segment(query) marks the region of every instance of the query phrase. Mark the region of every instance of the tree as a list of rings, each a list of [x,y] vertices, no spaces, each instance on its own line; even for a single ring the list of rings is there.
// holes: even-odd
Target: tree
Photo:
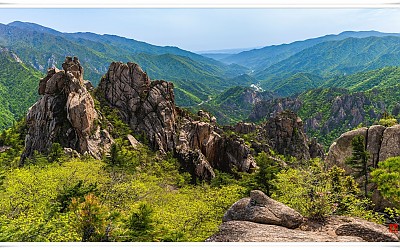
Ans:
[[[378,189],[384,197],[395,203],[400,209],[400,156],[396,157],[392,157],[378,164],[378,168],[371,172],[372,181],[376,183],[378,187]]]
[[[368,159],[369,155],[365,147],[365,137],[362,135],[357,135],[359,136],[355,136],[352,140],[352,156],[350,157],[346,160],[346,164],[347,164],[355,170],[355,175],[354,173],[355,178],[363,178],[362,183],[363,181],[364,197],[368,197],[368,187],[369,179],[368,179],[370,167],[368,165]]]
[[[260,190],[264,191],[268,196],[271,196],[271,193],[274,188],[272,181],[276,178],[276,175],[279,171],[279,164],[268,156],[265,152],[262,152],[258,154],[259,155],[255,158],[258,168],[259,166],[259,169],[256,175],[256,181],[258,185]]]
[[[147,203],[143,203],[139,205],[138,210],[133,212],[128,218],[126,222],[126,226],[129,231],[128,233],[130,241],[152,241],[154,234],[155,223],[153,217],[153,210],[150,205],[146,204]]]
[[[106,224],[106,213],[100,203],[98,198],[92,194],[89,194],[84,197],[84,202],[79,203],[79,199],[73,198],[71,203],[71,207],[77,217],[77,228],[80,233],[82,242],[93,241],[104,241],[107,239],[108,235]]]
[[[398,124],[397,119],[396,119],[391,115],[389,114],[385,111],[382,116],[382,117],[378,122],[378,124],[386,127],[394,126],[394,125]]]

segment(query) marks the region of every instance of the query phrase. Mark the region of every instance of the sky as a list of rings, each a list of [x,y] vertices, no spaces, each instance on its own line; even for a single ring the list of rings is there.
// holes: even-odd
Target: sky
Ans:
[[[113,34],[161,46],[175,46],[192,51],[201,51],[227,49],[260,47],[285,43],[331,34],[337,34],[344,31],[376,30],[383,32],[400,33],[400,8],[393,9],[78,9],[0,9],[0,23],[6,24],[16,20],[35,23],[64,32],[92,32],[100,34]]]

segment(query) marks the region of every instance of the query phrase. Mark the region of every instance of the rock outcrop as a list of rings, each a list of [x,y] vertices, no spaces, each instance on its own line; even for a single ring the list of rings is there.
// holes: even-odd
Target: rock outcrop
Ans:
[[[352,171],[345,165],[345,160],[352,156],[352,147],[351,143],[353,138],[356,136],[363,136],[365,139],[365,147],[369,154],[369,159],[368,164],[372,167],[377,167],[378,163],[385,160],[390,157],[400,156],[400,125],[395,125],[391,127],[386,127],[379,125],[375,125],[368,128],[365,127],[350,131],[343,134],[337,139],[333,143],[330,147],[326,161],[327,165],[330,167],[334,165],[344,168],[350,173]]]
[[[206,240],[209,242],[362,242],[366,241],[371,242],[399,242],[398,236],[392,233],[385,226],[380,225],[356,218],[340,216],[332,216],[327,218],[323,224],[305,219],[294,210],[268,197],[260,191],[252,191],[249,198],[244,198],[235,203],[225,214],[221,225],[218,232]]]
[[[307,160],[310,159],[310,152],[308,139],[304,131],[303,124],[302,120],[294,112],[288,111],[284,111],[279,113],[273,118],[269,119],[263,127],[263,135],[269,139],[269,143],[273,149],[277,151],[279,154],[295,156],[298,159],[303,159]]]
[[[63,148],[71,148],[81,154],[88,153],[99,159],[106,150],[107,152],[113,140],[106,130],[102,130],[96,121],[100,118],[94,107],[94,102],[90,94],[83,84],[83,70],[77,58],[68,57],[63,65],[64,70],[59,70],[55,68],[49,69],[46,77],[40,80],[38,93],[41,97],[29,110],[26,118],[27,122],[28,130],[25,142],[25,150],[22,155],[21,159],[22,163],[27,157],[31,157],[35,151],[42,153],[48,153],[53,143],[58,142]]]
[[[228,210],[225,214],[223,218],[223,222],[235,220],[255,222],[257,223],[275,225],[281,226],[292,229],[300,226],[303,221],[303,217],[297,212],[281,203],[274,200],[270,198],[262,192],[258,190],[253,190],[250,194],[250,198],[244,198],[238,201],[234,204]]]
[[[378,163],[385,160],[390,157],[400,156],[400,125],[396,125],[391,127],[386,127],[379,125],[375,125],[368,128],[364,127],[344,133],[337,139],[333,143],[330,147],[326,160],[327,167],[332,167],[335,165],[346,170],[346,174],[350,175],[354,174],[354,170],[345,163],[346,159],[352,156],[352,139],[356,136],[363,136],[365,139],[365,148],[369,154],[368,163],[367,161],[368,166],[374,168],[378,167]],[[368,186],[368,190],[373,192],[372,197],[372,201],[375,205],[375,209],[379,211],[383,210],[386,207],[392,206],[392,204],[381,196],[379,191],[376,189],[376,185],[370,184]]]
[[[122,118],[133,130],[136,133],[145,135],[154,149],[159,150],[163,153],[173,150],[175,148],[176,118],[174,96],[172,83],[163,81],[155,81],[151,82],[148,76],[137,64],[133,63],[124,64],[119,62],[113,62],[105,76],[101,79],[97,92],[111,107],[118,109]]]
[[[252,146],[256,152],[267,151],[271,149],[280,154],[289,156],[293,156],[300,160],[308,160],[311,158],[319,157],[323,159],[325,155],[322,145],[317,142],[315,138],[309,139],[305,133],[303,123],[300,117],[299,117],[292,111],[288,110],[276,113],[274,117],[270,118],[265,122],[259,125],[255,125],[254,123],[239,123],[235,126],[225,127],[239,134],[253,134]]]
[[[240,171],[248,171],[256,166],[255,162],[248,147],[243,140],[226,136],[216,125],[216,119],[205,112],[201,111],[194,116],[176,107],[175,103],[172,83],[159,80],[151,81],[145,72],[137,64],[131,63],[125,64],[113,61],[107,73],[102,79],[96,93],[97,97],[106,105],[118,109],[122,118],[132,129],[137,134],[143,134],[148,140],[152,148],[164,154],[168,152],[174,153],[184,166],[195,176],[205,179],[210,179],[215,176],[214,169],[230,172],[235,167]]]

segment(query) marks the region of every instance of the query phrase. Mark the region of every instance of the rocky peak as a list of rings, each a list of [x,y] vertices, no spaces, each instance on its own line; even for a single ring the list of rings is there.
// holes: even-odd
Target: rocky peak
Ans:
[[[293,156],[299,159],[309,160],[312,157],[324,157],[322,146],[317,143],[316,140],[309,141],[307,136],[304,131],[303,121],[293,111],[284,111],[279,113],[273,118],[271,118],[263,125],[262,136],[268,138],[270,146],[280,154]]]
[[[68,56],[63,66],[64,70],[59,70],[55,68],[49,69],[46,77],[40,80],[38,92],[42,97],[28,110],[27,119],[28,132],[25,141],[25,150],[21,158],[22,163],[27,158],[32,156],[35,151],[42,153],[48,153],[53,143],[58,143],[65,148],[71,148],[81,154],[88,153],[99,159],[112,143],[112,139],[106,130],[101,130],[99,125],[96,125],[95,120],[100,118],[94,107],[94,102],[91,96],[84,86],[83,75],[83,70],[77,58],[72,59]]]
[[[200,110],[196,117],[175,106],[173,84],[162,80],[151,81],[145,72],[137,64],[131,63],[126,64],[113,62],[107,73],[102,79],[96,93],[100,100],[104,100],[106,105],[118,109],[123,120],[128,123],[135,133],[145,135],[149,141],[152,148],[158,150],[162,153],[173,152],[181,162],[193,175],[203,179],[212,179],[215,175],[213,169],[218,169],[230,172],[235,165],[240,171],[248,171],[256,166],[249,147],[240,138],[231,138],[224,135],[222,130],[217,127],[215,118],[206,112]]]
[[[137,64],[133,63],[124,64],[120,62],[112,62],[108,71],[101,81],[98,88],[97,93],[100,99],[104,99],[108,105],[119,110],[122,118],[133,130],[137,134],[141,134],[145,135],[154,149],[159,150],[163,153],[174,150],[175,146],[176,122],[176,117],[173,87],[172,83],[164,81],[151,81],[145,72]]]

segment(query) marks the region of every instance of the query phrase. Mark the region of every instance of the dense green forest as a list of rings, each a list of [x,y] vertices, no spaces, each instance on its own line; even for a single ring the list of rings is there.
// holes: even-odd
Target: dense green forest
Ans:
[[[25,116],[28,109],[38,98],[37,89],[38,82],[42,75],[41,73],[17,61],[12,56],[10,52],[0,47],[0,115],[0,131],[11,126],[13,122],[20,119]]]
[[[0,137],[0,145],[8,145],[12,148],[0,154],[0,241],[203,241],[217,231],[224,213],[237,200],[248,195],[251,190],[259,189],[295,209],[308,219],[322,220],[330,215],[344,215],[361,217],[374,222],[384,223],[382,215],[372,211],[372,205],[368,197],[364,197],[353,177],[344,175],[344,170],[339,168],[325,169],[323,161],[316,159],[306,162],[301,162],[292,157],[288,157],[262,152],[255,157],[260,169],[252,173],[242,173],[234,171],[229,173],[217,172],[216,177],[209,182],[195,180],[181,168],[179,162],[171,155],[161,155],[144,145],[134,148],[121,136],[130,130],[119,121],[119,137],[110,154],[98,161],[86,155],[76,159],[65,155],[58,144],[54,144],[48,156],[37,154],[23,165],[19,165],[19,157],[22,151],[26,124],[22,121],[2,133]],[[394,160],[390,159],[373,173],[374,179],[387,197],[398,203],[398,190],[393,190],[393,186],[387,186],[388,180],[396,184],[399,179],[392,175]],[[316,194],[310,197],[310,190]],[[391,210],[394,215],[399,211]]]

